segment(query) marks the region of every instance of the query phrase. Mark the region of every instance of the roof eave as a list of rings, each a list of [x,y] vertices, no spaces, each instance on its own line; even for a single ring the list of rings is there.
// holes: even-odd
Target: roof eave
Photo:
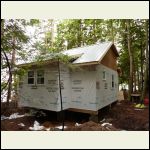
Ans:
[[[19,68],[22,67],[26,67],[31,66],[29,67],[34,66],[36,66],[40,65],[38,66],[49,64],[51,64],[58,61],[55,60],[46,60],[42,61],[38,61],[29,63],[19,64],[15,66]]]
[[[77,66],[90,65],[96,65],[100,63],[97,61],[91,61],[93,62],[89,62],[79,63],[75,63],[71,65]]]

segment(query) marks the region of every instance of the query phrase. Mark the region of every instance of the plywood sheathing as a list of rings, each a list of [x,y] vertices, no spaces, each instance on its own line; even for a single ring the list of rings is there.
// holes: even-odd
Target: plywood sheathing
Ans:
[[[101,61],[101,65],[102,63],[103,65],[116,71],[117,71],[117,64],[116,60],[117,62],[117,57],[113,50],[113,48],[109,48],[111,49],[109,50]]]

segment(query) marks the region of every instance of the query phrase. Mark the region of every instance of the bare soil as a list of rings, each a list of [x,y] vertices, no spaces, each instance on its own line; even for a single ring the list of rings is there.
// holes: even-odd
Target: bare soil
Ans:
[[[64,125],[68,127],[63,130],[68,131],[118,131],[122,130],[133,131],[148,131],[149,129],[149,106],[146,107],[148,108],[140,109],[136,109],[134,106],[135,104],[126,100],[113,104],[110,109],[110,107],[106,107],[100,110],[100,122],[98,123],[92,122],[94,121],[89,121],[89,116],[88,114],[78,113],[67,111],[65,111]],[[61,126],[62,125],[61,121],[57,119],[57,113],[49,111],[44,111],[45,114],[46,112],[46,116],[38,116],[37,114],[34,116],[25,116],[20,118],[12,119],[8,120],[10,119],[1,120],[1,130],[4,131],[29,131],[29,127],[33,126],[35,120],[39,122],[41,126],[45,127],[44,131],[47,128],[51,128],[51,131],[61,130],[60,129],[56,129],[57,126]],[[1,115],[8,116],[12,114],[17,112],[21,115],[22,114],[29,113],[30,109],[31,108],[17,108],[13,109],[9,109],[1,111]],[[21,127],[23,126],[17,125],[21,123],[22,123],[26,126]],[[82,125],[78,126],[74,124],[78,123]],[[105,123],[109,123],[105,125],[102,124]]]
[[[116,128],[120,128],[131,131],[142,131],[149,130],[149,109],[148,105],[147,108],[143,109],[136,109],[134,106],[136,105],[130,102],[131,101],[123,100],[125,101],[121,101],[121,103],[117,103],[117,105],[110,110],[108,115],[107,118],[112,118],[112,123]]]

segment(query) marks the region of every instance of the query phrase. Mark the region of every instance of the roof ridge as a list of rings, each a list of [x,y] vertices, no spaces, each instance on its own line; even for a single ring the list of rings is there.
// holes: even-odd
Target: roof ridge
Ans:
[[[69,49],[63,51],[63,52],[66,51],[72,50],[75,49],[88,47],[95,45],[99,45],[105,43],[113,43],[110,41],[104,41],[106,42],[97,43],[89,45],[82,46]]]
[[[98,59],[98,61],[101,61],[108,51],[113,44],[113,42],[111,42],[105,47],[106,51],[103,53],[103,55],[99,58],[99,56],[98,55],[96,60]],[[98,58],[99,58],[99,59]]]

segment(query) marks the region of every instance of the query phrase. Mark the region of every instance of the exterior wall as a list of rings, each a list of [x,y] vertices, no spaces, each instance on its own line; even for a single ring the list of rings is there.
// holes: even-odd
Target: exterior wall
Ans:
[[[63,109],[74,108],[74,109],[89,110],[96,111],[105,106],[117,100],[118,82],[118,76],[117,72],[101,64],[97,66],[93,65],[89,67],[85,66],[80,69],[75,70],[71,71],[65,65],[61,64],[60,66],[61,78],[62,97],[63,103]],[[27,77],[27,73],[22,80],[22,83],[19,88],[19,94],[20,100],[19,102],[20,106],[24,106],[33,107],[41,109],[45,109],[55,111],[61,111],[60,98],[58,84],[58,73],[57,66],[50,66],[50,65],[42,68],[45,72],[45,84],[43,85],[28,85],[27,81],[28,81]],[[113,89],[111,79],[113,73],[114,75],[114,82],[115,87]],[[102,79],[103,74],[103,70],[107,71],[106,72],[106,80]],[[107,82],[107,89],[105,89],[105,85]],[[34,69],[35,71],[38,69]]]
[[[45,74],[44,78],[45,82],[44,85],[29,85],[28,82],[28,78],[26,73],[25,75],[21,82],[23,82],[22,83],[21,87],[20,85],[18,90],[19,96],[19,100],[20,98],[19,105],[21,106],[36,107],[34,108],[45,109],[55,111],[60,111],[61,109],[60,101],[60,97],[58,89],[58,71],[56,66],[51,66],[51,65],[41,68],[40,69],[44,70]],[[69,80],[68,81],[69,75],[69,74],[68,70],[61,65],[61,81],[64,85],[63,84],[64,89],[62,91],[63,99],[63,103],[64,109],[68,108],[68,106],[67,101],[70,100],[69,94],[67,94],[67,93],[70,89]],[[36,71],[39,69],[30,69]],[[66,93],[67,95],[67,97],[66,98]]]
[[[90,68],[80,68],[84,70],[74,71],[71,74],[71,85],[72,89],[71,94],[72,95],[71,99],[71,103],[70,108],[73,108],[85,110],[91,110],[95,111],[96,109],[96,86],[95,82],[96,76],[96,70],[90,70]]]
[[[118,88],[118,76],[117,72],[101,64],[97,66],[97,68],[96,81],[99,86],[96,87],[96,100],[98,105],[97,106],[97,110],[102,108],[108,105],[117,100]],[[106,73],[106,80],[103,80],[103,71],[107,72]],[[112,88],[112,75],[114,75],[114,88]]]
[[[96,70],[89,70],[89,68],[82,68],[82,70],[74,71],[70,72],[68,68],[64,65],[60,64],[61,80],[62,95],[63,105],[63,109],[73,108],[85,110],[91,110],[95,111],[96,109],[96,86],[95,82],[96,74]],[[55,111],[59,111],[61,110],[60,99],[60,94],[58,88],[58,72],[56,68],[56,66],[49,66],[42,68],[45,72],[45,84],[43,85],[37,85],[35,88],[35,85],[28,85],[27,80],[28,82],[27,73],[24,77],[21,82],[23,82],[18,91],[20,100],[19,103],[20,106],[24,106],[33,107],[41,109],[45,109]],[[38,69],[31,69],[35,71]]]
[[[103,65],[116,71],[117,71],[117,59],[116,55],[111,47],[110,49],[101,61],[101,65],[102,63]]]
[[[60,72],[61,76],[60,74],[61,85],[62,99],[63,109],[67,109],[70,107],[71,101],[70,103],[71,99],[71,88],[70,79],[71,81],[70,71],[66,65],[62,64],[60,66]],[[59,111],[61,110],[60,99],[60,93],[58,90],[58,99],[59,105],[57,109]]]

